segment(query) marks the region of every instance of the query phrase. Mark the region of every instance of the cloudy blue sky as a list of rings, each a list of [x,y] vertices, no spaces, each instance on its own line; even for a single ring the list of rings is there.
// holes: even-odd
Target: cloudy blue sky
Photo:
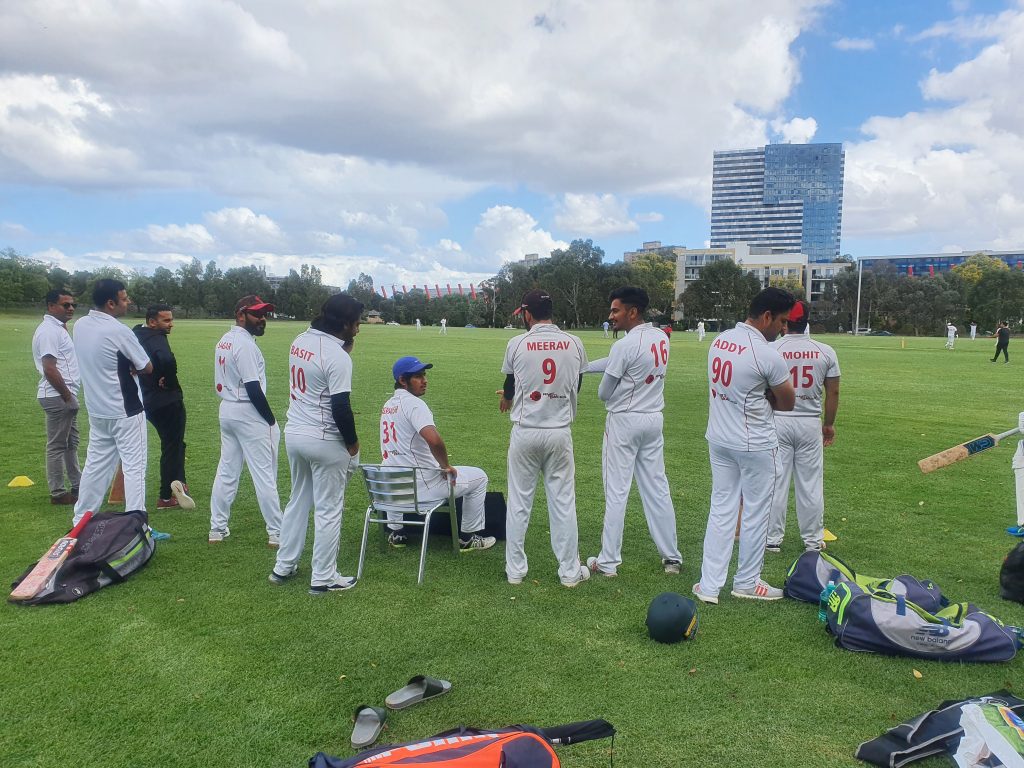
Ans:
[[[840,141],[847,147],[843,251],[858,256],[982,248],[1024,248],[1024,0],[501,0],[381,0],[371,3],[352,0],[5,0],[0,3],[0,245],[73,270],[108,263],[147,271],[197,258],[227,267],[257,264],[278,275],[303,263],[317,264],[329,283],[344,285],[363,270],[382,285],[465,282],[490,276],[505,262],[589,236],[614,260],[648,240],[697,248],[708,239],[712,152],[779,141]]]

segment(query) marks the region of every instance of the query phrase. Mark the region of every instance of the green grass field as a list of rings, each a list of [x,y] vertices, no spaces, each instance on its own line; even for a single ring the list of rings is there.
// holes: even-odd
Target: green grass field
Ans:
[[[392,715],[385,741],[414,740],[457,725],[557,724],[602,716],[616,725],[615,766],[852,766],[856,744],[943,700],[990,692],[1021,680],[1020,663],[969,666],[855,654],[834,648],[810,606],[789,601],[767,604],[724,597],[720,606],[700,606],[700,629],[694,641],[667,647],[648,640],[643,622],[649,600],[663,590],[687,594],[698,573],[711,484],[706,447],[705,346],[692,333],[674,333],[666,399],[666,457],[684,559],[682,577],[664,576],[633,491],[619,579],[596,578],[572,591],[559,586],[548,538],[543,494],[539,493],[528,540],[531,574],[519,588],[505,583],[503,549],[457,557],[438,539],[428,556],[426,584],[415,586],[416,552],[371,550],[363,582],[350,592],[310,598],[306,580],[275,588],[266,579],[273,563],[249,479],[244,476],[227,543],[208,545],[208,500],[219,451],[216,398],[212,388],[213,346],[229,322],[179,321],[171,337],[186,392],[189,481],[198,510],[151,512],[152,525],[175,536],[133,580],[62,608],[0,607],[4,660],[0,674],[0,766],[301,766],[317,750],[348,756],[351,712],[361,703],[377,704],[416,673],[451,679],[454,692],[438,701]],[[1015,541],[1002,531],[1014,521],[1013,443],[929,476],[920,475],[915,460],[979,434],[1011,428],[1021,408],[1017,341],[1010,346],[1012,365],[990,365],[992,342],[960,340],[951,354],[942,340],[826,337],[839,353],[843,374],[836,444],[826,452],[826,525],[840,537],[831,549],[860,571],[881,576],[908,573],[935,580],[954,600],[971,600],[1008,623],[1024,624],[1024,606],[998,598],[998,568]],[[508,331],[412,329],[364,326],[355,346],[354,400],[364,462],[378,461],[377,415],[392,389],[390,365],[398,355],[415,354],[434,363],[427,396],[454,463],[482,465],[496,490],[505,489],[509,423],[494,398]],[[49,506],[44,469],[44,427],[29,346],[37,317],[0,317],[0,368],[10,377],[0,413],[0,574],[8,583],[70,525],[70,509]],[[603,511],[600,454],[605,409],[596,396],[597,377],[587,377],[574,430],[581,555],[597,554]],[[287,345],[306,325],[273,321],[260,343],[268,363],[270,402],[282,422],[287,405]],[[366,492],[355,484],[347,492],[340,561],[342,573],[354,573]],[[793,513],[783,554],[766,556],[765,578],[779,587],[800,546]],[[565,766],[607,766],[607,741],[561,749]],[[150,428],[149,503],[155,506],[159,448]],[[588,331],[582,334],[591,358],[604,357],[612,341]],[[37,482],[31,489],[7,489],[9,479],[23,473]],[[283,447],[279,487],[285,502],[290,484]]]

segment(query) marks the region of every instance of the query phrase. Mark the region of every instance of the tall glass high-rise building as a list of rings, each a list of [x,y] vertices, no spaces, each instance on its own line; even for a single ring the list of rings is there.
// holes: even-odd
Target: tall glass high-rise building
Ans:
[[[845,154],[840,143],[821,144],[774,144],[755,149],[718,151],[714,155],[710,247],[724,248],[735,242],[745,242],[753,246],[780,248],[806,254],[809,261],[828,261],[840,256],[840,245]]]

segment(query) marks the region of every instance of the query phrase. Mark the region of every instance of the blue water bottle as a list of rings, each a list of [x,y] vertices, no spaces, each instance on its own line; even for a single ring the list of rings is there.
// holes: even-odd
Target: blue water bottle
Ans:
[[[830,580],[826,586],[823,589],[820,595],[819,605],[818,620],[823,623],[827,623],[827,605],[830,597],[836,586],[834,580]]]

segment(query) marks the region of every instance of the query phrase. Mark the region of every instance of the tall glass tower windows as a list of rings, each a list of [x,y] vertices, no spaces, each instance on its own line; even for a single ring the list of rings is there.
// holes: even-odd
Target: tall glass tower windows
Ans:
[[[805,253],[810,261],[828,261],[840,256],[842,201],[845,154],[840,143],[830,144],[780,144],[745,150],[716,151],[714,155],[710,244],[712,248],[728,247],[730,243],[741,241],[754,246],[781,248]]]

